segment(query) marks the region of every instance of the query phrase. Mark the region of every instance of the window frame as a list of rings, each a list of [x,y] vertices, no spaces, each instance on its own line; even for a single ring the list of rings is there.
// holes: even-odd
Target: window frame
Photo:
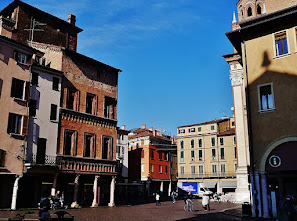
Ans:
[[[0,168],[6,168],[6,167],[5,164],[6,166],[7,152],[5,150],[1,149],[0,150]]]
[[[225,160],[225,148],[221,147],[220,150],[220,160]],[[223,154],[222,155],[222,153],[223,153]]]
[[[212,176],[217,176],[217,165],[216,164],[212,164]]]
[[[214,148],[212,148],[211,153],[212,160],[216,160],[216,149]],[[213,154],[214,152],[214,156]]]
[[[195,143],[194,139],[191,139],[190,144],[191,148],[195,148]]]
[[[201,149],[198,150],[198,155],[199,161],[203,161],[203,150]]]
[[[163,171],[162,166],[163,165],[159,165],[159,174],[162,174],[163,173],[162,169]]]
[[[276,110],[275,104],[274,91],[273,86],[273,82],[269,82],[271,83],[268,83],[257,85],[258,99],[258,112],[261,113],[266,112],[270,112]],[[263,87],[267,86],[270,85],[271,89],[272,98],[273,106],[272,108],[264,109],[262,109],[262,100],[260,92],[261,87]]]
[[[52,90],[59,91],[59,89],[60,79],[58,77],[54,77],[53,75],[52,88]]]
[[[184,151],[180,151],[180,162],[184,162]]]
[[[54,104],[51,104],[50,111],[50,121],[53,122],[57,122],[58,120],[58,115],[57,117],[58,113],[58,105]],[[53,118],[54,112],[53,114],[53,110],[55,107],[55,118]]]
[[[218,138],[220,139],[220,146],[224,146],[224,138],[222,137]]]
[[[215,137],[211,137],[211,146],[214,147],[216,146],[216,141]],[[214,142],[213,143],[213,141],[214,141]]]
[[[198,140],[198,147],[203,147],[203,141],[200,137]]]
[[[180,149],[184,149],[184,141],[182,139],[180,142]]]
[[[288,34],[288,30],[284,29],[286,30],[283,30],[276,32],[272,34],[273,42],[274,55],[274,59],[277,58],[278,58],[290,55],[291,54],[290,49],[290,44],[288,36],[289,36]],[[287,51],[289,52],[282,54],[277,53],[276,41],[275,35],[282,33],[285,32],[286,36],[287,46]]]

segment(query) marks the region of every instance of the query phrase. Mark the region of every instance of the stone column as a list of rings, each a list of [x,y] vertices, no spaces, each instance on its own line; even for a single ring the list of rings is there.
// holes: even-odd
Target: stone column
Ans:
[[[267,181],[266,174],[265,172],[261,172],[261,185],[262,193],[263,209],[263,216],[264,218],[268,218],[270,217],[269,214],[268,197],[267,194]]]
[[[115,178],[117,177],[113,176],[112,177],[112,178],[110,186],[110,203],[108,205],[109,207],[113,207],[115,206],[114,199],[115,184]]]
[[[241,65],[237,61],[236,65],[235,63],[230,64],[231,69],[230,74],[230,78],[233,90],[234,112],[235,121],[236,127],[236,135],[237,157],[237,165],[238,167],[236,173],[237,184],[236,193],[236,203],[250,202],[250,194],[248,178],[248,171],[247,167],[249,164],[249,150],[247,136],[248,136],[247,121],[245,106],[246,106],[243,79],[243,70]]]
[[[13,188],[13,193],[12,197],[11,210],[16,210],[17,193],[18,189],[18,183],[20,178],[22,178],[22,175],[16,175],[16,177]]]
[[[91,208],[92,207],[98,207],[97,197],[98,187],[98,180],[99,176],[97,175],[96,174],[94,181],[93,190],[94,196],[92,204]]]
[[[168,196],[171,196],[172,189],[171,191],[172,187],[171,185],[172,185],[171,179],[169,182],[168,192]]]
[[[78,208],[79,206],[79,204],[77,202],[78,188],[79,184],[78,180],[79,181],[80,174],[76,174],[76,177],[74,183],[75,187],[74,188],[74,194],[73,203],[71,205],[72,208]]]
[[[261,199],[261,195],[260,182],[259,173],[257,172],[253,173],[255,174],[254,179],[255,177],[255,193],[253,194],[256,194],[257,203],[258,217],[262,217],[262,211],[261,204],[262,206]]]
[[[58,175],[56,172],[54,175],[53,186],[51,190],[51,195],[54,196],[55,196],[57,188],[57,179]]]

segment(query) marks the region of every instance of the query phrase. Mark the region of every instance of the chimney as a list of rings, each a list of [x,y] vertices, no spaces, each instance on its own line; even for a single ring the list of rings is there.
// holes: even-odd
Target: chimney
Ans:
[[[76,16],[72,14],[69,14],[68,17],[68,23],[70,23],[70,24],[75,26],[76,20]]]
[[[125,130],[126,129],[126,125],[122,125],[121,128],[121,129]]]
[[[146,125],[144,123],[141,128],[144,129],[146,128]]]

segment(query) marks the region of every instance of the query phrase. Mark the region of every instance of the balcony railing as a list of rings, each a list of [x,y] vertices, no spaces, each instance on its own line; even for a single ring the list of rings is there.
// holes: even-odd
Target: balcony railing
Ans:
[[[203,178],[217,178],[232,177],[236,177],[236,173],[234,172],[219,172],[215,173],[183,173],[185,174],[177,173],[178,179],[185,178],[183,179]]]
[[[43,156],[40,156],[36,154],[27,154],[25,157],[25,162],[26,164],[30,164],[32,166],[57,166],[58,162],[56,156],[51,156],[47,155]]]

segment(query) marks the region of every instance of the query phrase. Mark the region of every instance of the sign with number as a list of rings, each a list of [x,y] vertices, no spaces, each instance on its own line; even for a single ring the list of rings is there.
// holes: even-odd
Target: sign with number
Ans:
[[[275,167],[279,167],[281,164],[281,158],[278,156],[274,155],[270,157],[269,162],[270,166]]]

